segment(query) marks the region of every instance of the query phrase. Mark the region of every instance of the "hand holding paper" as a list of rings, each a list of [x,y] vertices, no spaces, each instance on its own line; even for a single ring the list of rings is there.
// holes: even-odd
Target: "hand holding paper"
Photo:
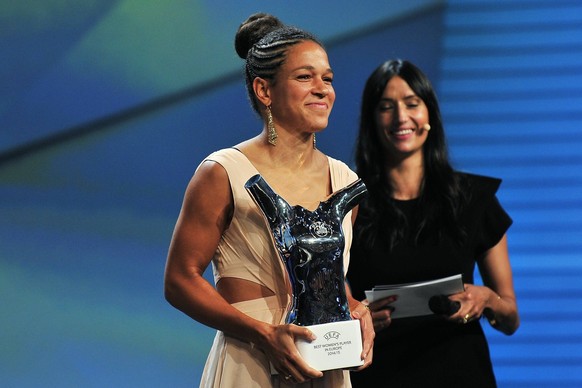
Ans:
[[[450,300],[447,295],[435,295],[430,298],[428,303],[430,310],[436,314],[445,315],[449,316],[457,312],[460,308],[460,302]]]
[[[369,302],[372,302],[393,295],[397,295],[397,300],[390,305],[394,310],[391,315],[392,319],[416,316],[430,315],[437,312],[430,309],[429,302],[431,297],[443,295],[445,296],[464,291],[464,287],[461,273],[448,277],[424,282],[390,285],[382,285],[376,286],[371,290],[364,291]],[[448,306],[448,308],[452,310],[453,306]],[[433,299],[433,306],[435,303]]]

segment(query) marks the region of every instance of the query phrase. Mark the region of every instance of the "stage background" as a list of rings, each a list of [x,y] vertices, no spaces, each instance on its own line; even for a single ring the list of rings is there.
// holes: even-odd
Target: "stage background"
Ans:
[[[234,53],[232,41],[238,24],[253,12],[267,11],[319,35],[326,44],[335,76],[336,102],[329,127],[318,137],[319,149],[351,164],[361,90],[368,74],[384,60],[397,57],[412,60],[427,72],[438,91],[454,163],[458,169],[501,177],[504,181],[498,196],[515,221],[509,233],[510,252],[523,327],[511,338],[487,328],[495,370],[501,387],[582,386],[582,168],[582,5],[577,1],[460,1],[379,1],[362,4],[343,0],[330,3],[306,1],[280,2],[109,0],[91,1],[25,0],[0,3],[0,356],[0,380],[5,387],[168,387],[196,386],[215,332],[191,320],[164,302],[162,282],[166,252],[186,184],[200,160],[209,153],[257,134],[261,126],[248,105],[242,77],[242,63]]]

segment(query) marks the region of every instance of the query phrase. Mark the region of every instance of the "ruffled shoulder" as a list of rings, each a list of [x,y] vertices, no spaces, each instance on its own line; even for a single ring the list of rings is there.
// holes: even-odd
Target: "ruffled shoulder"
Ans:
[[[481,201],[495,196],[502,182],[500,178],[461,172],[458,173],[461,186],[465,192],[469,194],[470,201]]]
[[[511,218],[501,205],[496,194],[503,180],[497,178],[467,173],[459,173],[459,177],[462,190],[468,194],[468,203],[464,213],[464,221],[470,230],[472,230],[473,241],[477,249],[476,252],[480,253],[484,252],[496,244],[506,232],[513,222]]]

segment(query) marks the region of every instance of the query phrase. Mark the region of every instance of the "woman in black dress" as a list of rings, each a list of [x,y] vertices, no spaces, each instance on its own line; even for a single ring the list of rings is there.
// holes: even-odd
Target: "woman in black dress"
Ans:
[[[400,387],[458,386],[463,387],[495,387],[496,383],[486,339],[481,326],[482,316],[497,330],[511,336],[517,329],[519,320],[505,233],[513,221],[499,204],[496,193],[501,181],[497,179],[454,171],[449,163],[443,126],[436,96],[430,82],[420,69],[408,61],[390,60],[381,65],[371,74],[364,88],[356,153],[357,172],[368,188],[369,196],[361,205],[355,227],[348,278],[354,298],[365,299],[364,291],[380,284],[394,284],[432,280],[461,273],[465,284],[465,292],[450,296],[448,300],[460,303],[460,308],[454,313],[391,320],[391,298],[370,303],[376,334],[373,365],[364,371],[352,374],[353,387],[387,386]],[[475,285],[473,276],[476,263],[484,285]]]

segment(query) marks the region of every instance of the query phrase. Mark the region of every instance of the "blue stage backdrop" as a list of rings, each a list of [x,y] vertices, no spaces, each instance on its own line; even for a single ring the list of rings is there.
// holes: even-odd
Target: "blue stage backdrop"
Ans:
[[[329,126],[318,138],[318,147],[351,165],[361,92],[366,76],[382,61],[396,57],[410,59],[426,71],[437,87],[455,165],[460,169],[504,178],[499,197],[515,221],[508,238],[523,327],[511,338],[486,329],[500,387],[582,387],[582,261],[582,133],[579,128],[582,123],[582,5],[573,1],[408,1],[381,1],[366,6],[343,0],[329,5],[300,0],[290,3],[225,1],[219,4],[190,0],[167,2],[125,0],[81,1],[76,2],[23,0],[0,5],[0,249],[0,385],[10,387],[196,387],[215,331],[196,323],[167,304],[163,298],[163,273],[167,249],[186,185],[199,161],[211,152],[258,134],[261,124],[248,105],[242,77],[242,63],[235,55],[232,41],[238,24],[252,12],[267,11],[318,34],[325,41],[335,73],[336,103]]]

